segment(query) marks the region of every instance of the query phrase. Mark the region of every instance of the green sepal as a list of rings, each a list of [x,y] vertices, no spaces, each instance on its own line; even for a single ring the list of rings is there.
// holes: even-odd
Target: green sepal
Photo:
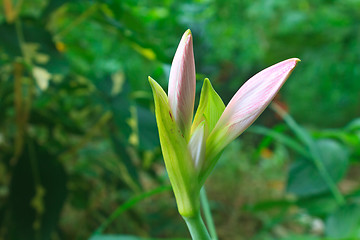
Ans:
[[[213,88],[208,78],[205,78],[202,88],[201,92],[199,105],[193,122],[191,132],[193,133],[197,127],[201,122],[205,120],[207,128],[207,132],[210,133],[215,126],[224,110],[225,106],[222,100]]]
[[[155,104],[155,111],[160,140],[161,147],[166,167],[175,196],[179,212],[182,216],[191,217],[199,211],[199,194],[200,188],[198,182],[198,176],[193,163],[190,152],[188,149],[187,143],[183,135],[177,125],[170,108],[167,95],[158,83],[149,76],[149,82],[152,88]]]

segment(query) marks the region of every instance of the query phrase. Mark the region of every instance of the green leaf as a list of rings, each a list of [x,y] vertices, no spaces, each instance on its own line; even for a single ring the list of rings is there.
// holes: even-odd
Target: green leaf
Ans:
[[[14,168],[10,185],[10,192],[8,200],[9,221],[4,222],[6,228],[8,232],[8,239],[16,239],[41,240],[50,239],[52,234],[56,229],[62,208],[66,199],[67,191],[66,186],[67,178],[64,167],[57,161],[57,157],[42,146],[28,140],[28,145],[23,152]]]
[[[93,236],[88,240],[142,240],[145,238],[135,237],[137,236],[123,235],[113,235],[107,234],[109,235],[99,235]]]
[[[320,240],[323,238],[316,237],[318,236],[302,235],[294,235],[292,234],[286,237],[280,239],[283,240]]]
[[[192,158],[185,139],[177,125],[169,105],[167,95],[156,81],[149,77],[149,82],[152,88],[155,104],[155,111],[160,140],[163,156],[168,174],[170,179],[177,202],[179,213],[184,216],[193,216],[197,211],[199,207],[199,194],[200,188],[197,180],[197,176]]]
[[[355,118],[357,119],[352,120],[346,127],[345,129],[350,132],[357,131],[359,131],[360,129],[360,118]]]
[[[292,164],[289,175],[287,186],[287,191],[302,197],[308,196],[325,192],[329,190],[329,187],[316,167],[313,161],[303,158],[301,158]],[[347,151],[336,141],[328,139],[322,139],[315,142],[315,146],[319,154],[319,159],[333,182],[338,182],[344,175],[347,169],[349,160]]]
[[[106,228],[112,223],[124,212],[130,209],[143,200],[151,197],[154,195],[170,190],[171,190],[170,186],[161,186],[151,190],[132,197],[124,203],[119,206],[101,225],[94,233],[94,236],[99,236],[99,234],[103,233]]]
[[[337,202],[332,195],[328,193],[329,194],[324,194],[308,197],[310,198],[303,198],[298,200],[296,204],[301,208],[306,209],[309,214],[315,216],[321,217],[326,216],[330,213],[334,211],[338,207],[338,203]]]
[[[225,106],[222,100],[213,88],[208,78],[205,78],[201,92],[199,105],[195,116],[191,131],[193,133],[198,125],[205,119],[208,129],[207,130],[209,134],[215,126],[224,110]]]
[[[261,126],[252,126],[248,131],[248,132],[252,132],[257,134],[261,134],[269,137],[274,139],[279,142],[280,142],[285,145],[294,150],[303,156],[308,157],[309,157],[309,154],[307,150],[300,144],[297,141],[290,137],[278,131]]]
[[[128,235],[117,235],[108,234],[104,235],[97,235],[93,236],[88,240],[189,240],[186,238],[187,239],[183,238],[146,238],[140,237]]]
[[[352,204],[350,205],[343,206],[328,217],[326,221],[326,236],[338,239],[341,238],[349,238],[360,239],[360,206],[358,205]]]

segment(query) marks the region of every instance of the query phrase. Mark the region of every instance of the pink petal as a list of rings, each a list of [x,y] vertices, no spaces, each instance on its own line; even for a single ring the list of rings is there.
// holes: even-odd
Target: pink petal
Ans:
[[[172,63],[169,80],[168,93],[169,103],[173,113],[176,121],[179,127],[186,139],[189,139],[191,124],[193,116],[193,112],[195,96],[195,66],[193,50],[193,45],[191,31],[187,30],[183,35],[176,52]]]
[[[202,121],[194,131],[192,135],[188,145],[194,164],[196,169],[200,169],[203,163],[205,156],[206,142],[205,125],[205,121]]]
[[[295,58],[292,58],[276,64],[258,73],[247,81],[238,91],[230,101],[219,120],[214,130],[219,130],[224,128],[228,128],[228,133],[226,142],[231,141],[241,134],[241,133],[253,123],[269,104],[287,79],[295,67],[299,59]]]

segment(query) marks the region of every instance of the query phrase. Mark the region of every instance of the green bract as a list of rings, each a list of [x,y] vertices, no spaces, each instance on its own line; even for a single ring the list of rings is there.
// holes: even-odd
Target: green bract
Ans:
[[[201,92],[199,105],[196,113],[194,119],[191,132],[193,132],[196,127],[204,120],[206,121],[207,129],[208,133],[212,131],[224,110],[225,106],[222,100],[213,88],[208,78],[205,78],[202,88]]]
[[[173,115],[168,102],[168,98],[166,94],[159,84],[150,77],[149,78],[149,82],[152,88],[155,102],[155,111],[161,146],[162,152],[166,167],[173,189],[177,201],[178,209],[181,215],[186,216],[191,216],[197,212],[199,203],[198,202],[200,187],[198,183],[197,176],[191,156],[187,146],[187,143],[182,133],[178,127],[173,117]]]

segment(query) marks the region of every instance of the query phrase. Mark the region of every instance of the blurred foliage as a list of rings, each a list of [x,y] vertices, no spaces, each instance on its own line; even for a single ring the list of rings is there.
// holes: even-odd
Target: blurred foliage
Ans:
[[[171,61],[181,35],[189,27],[193,32],[199,94],[203,78],[208,76],[226,103],[244,81],[263,68],[290,57],[299,57],[302,61],[282,90],[276,102],[292,116],[266,111],[257,123],[266,126],[254,128],[229,147],[207,185],[211,207],[220,239],[303,240],[360,239],[360,107],[360,53],[359,48],[360,0],[317,0],[281,1],[271,0],[241,1],[199,0],[195,1],[75,0],[2,0],[0,11],[0,239],[130,239],[172,237],[184,238],[188,236],[187,229],[175,210],[175,201],[169,191],[160,193],[155,190],[166,188],[168,181],[162,160],[153,108],[153,100],[147,80],[149,74],[166,89]],[[105,223],[106,227],[95,235],[95,231]]]

